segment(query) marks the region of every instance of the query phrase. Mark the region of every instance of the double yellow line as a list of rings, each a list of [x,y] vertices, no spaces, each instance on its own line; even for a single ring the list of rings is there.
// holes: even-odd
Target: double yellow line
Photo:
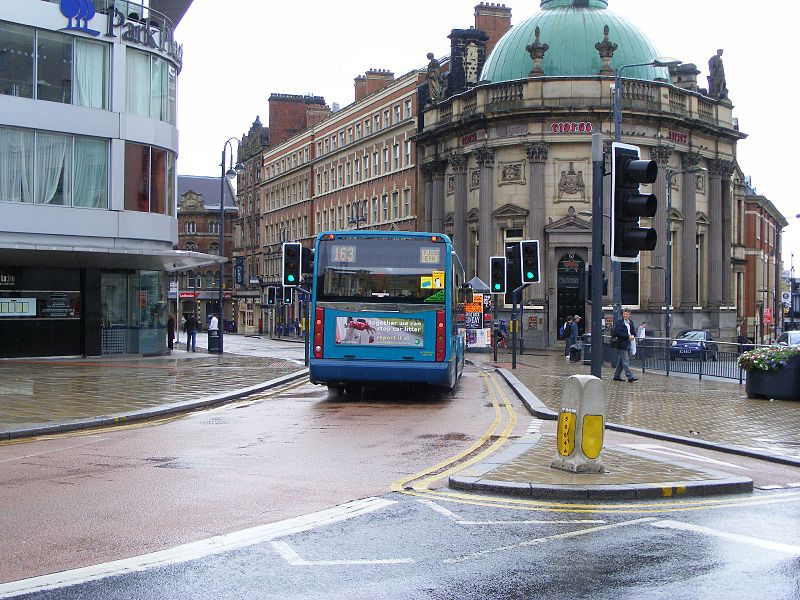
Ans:
[[[458,454],[440,463],[411,476],[397,481],[392,484],[392,491],[414,495],[422,495],[433,491],[430,486],[435,482],[443,478],[462,471],[468,467],[485,459],[499,449],[509,438],[517,422],[516,414],[508,397],[498,383],[496,375],[481,371],[480,375],[483,380],[483,384],[491,400],[494,411],[494,419],[485,433],[470,447]],[[497,433],[500,427],[504,427],[498,436]],[[489,442],[496,434],[496,439],[490,443]]]

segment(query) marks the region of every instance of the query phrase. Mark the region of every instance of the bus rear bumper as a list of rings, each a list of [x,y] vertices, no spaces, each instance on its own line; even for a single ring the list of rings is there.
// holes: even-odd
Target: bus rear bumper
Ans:
[[[416,383],[452,387],[455,383],[456,379],[454,362],[416,362],[400,363],[392,361],[362,361],[331,359],[312,359],[308,363],[311,383],[331,385],[354,383]]]

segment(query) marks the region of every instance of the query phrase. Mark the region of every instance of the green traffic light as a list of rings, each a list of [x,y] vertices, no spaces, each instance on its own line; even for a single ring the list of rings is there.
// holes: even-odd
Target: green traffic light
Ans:
[[[294,275],[290,274],[287,277],[288,281],[290,282],[294,282],[295,280],[295,279]]]
[[[495,283],[494,287],[495,287],[496,290],[499,290],[501,286],[500,285],[499,283]]]
[[[528,271],[526,274],[526,278],[531,280],[534,278],[534,274],[532,272]]]

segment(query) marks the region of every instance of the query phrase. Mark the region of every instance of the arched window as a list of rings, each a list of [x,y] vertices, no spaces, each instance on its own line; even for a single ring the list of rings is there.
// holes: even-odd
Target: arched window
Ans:
[[[219,244],[217,243],[210,243],[208,249],[208,253],[214,255],[219,255]]]
[[[214,275],[212,271],[208,271],[206,274],[206,288],[210,288],[214,287],[215,280]]]
[[[190,242],[186,242],[184,246],[184,250],[189,251],[196,252],[198,249],[196,243],[189,241]]]

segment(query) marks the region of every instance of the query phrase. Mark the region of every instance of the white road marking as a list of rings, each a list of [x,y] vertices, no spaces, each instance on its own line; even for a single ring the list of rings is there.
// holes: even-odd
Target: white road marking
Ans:
[[[797,482],[793,483],[787,483],[786,486],[792,488],[800,488],[800,482]]]
[[[672,520],[663,520],[650,523],[650,526],[699,533],[710,536],[716,537],[758,547],[767,550],[775,551],[797,556],[800,556],[800,546],[791,545],[733,533],[726,532]]]
[[[535,419],[531,421],[531,422],[527,430],[527,434],[533,434],[538,433],[541,429],[543,422],[541,419]]]
[[[331,560],[309,561],[302,558],[288,543],[281,541],[273,541],[271,544],[284,560],[291,566],[336,566],[394,564],[410,564],[416,561],[410,558],[392,559],[368,559],[346,560]]]
[[[765,485],[763,486],[758,486],[757,489],[764,490],[769,490],[784,489],[784,485]]]
[[[591,520],[587,519],[565,520],[507,520],[485,521],[478,521],[464,520],[456,514],[449,510],[429,500],[423,499],[418,499],[418,502],[426,505],[433,510],[441,514],[456,523],[462,525],[488,525],[533,524],[605,524],[606,520]]]
[[[370,497],[306,515],[210,538],[139,556],[42,576],[0,584],[0,599],[26,594],[68,587],[119,575],[144,571],[168,565],[186,562],[242,548],[360,516],[386,507],[397,502],[380,498]]]
[[[595,527],[538,538],[516,544],[483,550],[478,552],[450,559],[445,559],[443,562],[447,564],[452,564],[462,562],[494,553],[508,551],[541,544],[562,539],[566,539],[617,528],[645,523],[649,523],[657,519],[651,517],[643,518]]]
[[[0,463],[4,463],[32,458],[43,455],[78,448],[92,444],[102,439],[92,435],[92,439],[84,443],[71,446],[62,447],[40,452],[28,454],[23,456],[16,457],[0,460]]]
[[[745,467],[731,463],[721,461],[676,448],[669,448],[654,444],[624,444],[621,446],[633,449],[646,451],[672,457],[677,457],[685,459],[713,464],[726,467],[744,470],[751,470]]]

